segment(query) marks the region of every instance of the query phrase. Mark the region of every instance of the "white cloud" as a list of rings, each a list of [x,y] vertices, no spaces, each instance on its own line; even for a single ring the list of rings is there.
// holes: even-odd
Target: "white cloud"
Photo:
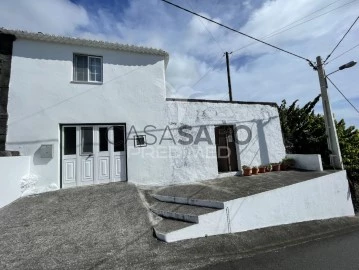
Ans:
[[[0,19],[0,26],[7,28],[57,34],[70,34],[74,32],[78,26],[86,26],[89,22],[88,14],[84,8],[73,3],[67,0],[38,0],[34,1],[26,0],[1,0]]]
[[[0,12],[0,25],[11,28],[16,28],[60,34],[78,35],[83,37],[101,39],[163,48],[171,54],[167,72],[168,88],[173,95],[184,97],[194,96],[201,98],[227,99],[227,78],[223,51],[232,51],[252,42],[252,40],[191,15],[157,0],[130,0],[128,6],[121,10],[98,9],[95,13],[86,11],[85,7],[74,4],[68,0],[2,0],[2,8]],[[285,0],[249,1],[174,1],[179,4],[249,34],[259,37],[265,36],[277,30],[285,30],[285,26],[314,12],[317,12],[289,26],[294,28],[271,37],[267,41],[312,60],[318,55],[325,57],[339,40],[356,17],[359,0],[339,8],[352,0],[343,0],[335,2],[304,0],[289,1]],[[300,99],[300,104],[304,104],[315,97],[319,92],[319,85],[317,75],[304,60],[299,59],[264,45],[257,43],[231,55],[231,74],[234,98],[238,100],[279,102],[283,99],[287,99],[288,103],[296,99]],[[358,100],[358,66],[332,75],[333,80],[346,94],[349,98]],[[344,118],[351,124],[356,124],[359,128],[359,119],[346,103],[340,103],[342,107],[334,106],[334,112],[338,118]],[[332,58],[358,43],[359,23],[347,37]],[[358,60],[352,57],[358,54],[359,48],[325,66],[328,72],[335,70],[337,66],[352,60]],[[333,103],[343,99],[337,91],[330,87],[330,96]]]

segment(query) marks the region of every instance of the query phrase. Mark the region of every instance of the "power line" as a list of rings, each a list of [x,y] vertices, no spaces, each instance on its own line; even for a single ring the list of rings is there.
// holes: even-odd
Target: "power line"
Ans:
[[[334,58],[330,61],[329,61],[325,64],[328,64],[339,58],[345,54],[349,52],[358,47],[359,47],[359,44],[356,45],[348,50],[342,53]]]
[[[203,26],[206,30],[211,36],[212,38],[220,49],[222,53],[225,51],[220,44],[216,39],[212,33],[206,26],[203,21],[199,18],[197,19],[201,22]],[[190,2],[191,1],[187,1],[187,2],[192,9],[193,9],[193,7]]]
[[[338,87],[333,83],[329,77],[326,77],[330,82],[336,89],[346,100],[359,114],[359,111],[350,101],[342,92],[343,91],[340,91]]]
[[[187,9],[175,4],[170,2],[166,0],[160,0],[168,4],[178,8],[194,15],[202,18],[218,25],[232,31],[247,37],[256,41],[264,44],[271,47],[291,55],[304,60],[310,63],[312,62],[308,59],[286,50],[266,42],[254,37],[239,31],[223,24],[208,18],[197,13]]]
[[[191,86],[193,88],[195,86],[205,77],[211,72],[212,72],[217,64],[224,56],[225,55],[222,55],[218,58],[217,59],[208,71]]]
[[[279,34],[290,30],[301,25],[321,17],[329,13],[355,2],[359,0],[354,0],[350,2],[349,2],[330,10],[315,17],[307,20],[303,22],[297,24],[289,28],[287,28],[287,27],[292,25],[320,11],[337,2],[339,1],[332,2],[331,4],[330,4],[320,9],[315,11],[308,15],[291,23],[272,32],[268,35],[260,37],[263,39],[267,39],[271,37],[275,36]],[[254,42],[253,42],[231,52],[235,53],[256,43]]]
[[[274,33],[278,31],[279,30],[281,30],[298,22],[302,20],[311,16],[312,15],[317,13],[338,2],[343,1],[341,0],[337,0],[323,7],[318,9],[307,15],[299,19],[294,21],[283,27],[277,30],[277,31],[271,32]],[[331,10],[327,11],[327,12],[320,15],[314,18],[317,18],[328,13],[336,10],[347,5],[356,1],[358,0],[353,0],[355,1],[348,2]]]
[[[323,63],[324,64],[325,64],[327,60],[331,57],[332,54],[337,48],[344,39],[346,36],[350,31],[355,24],[359,19],[359,15],[356,19],[344,35],[338,43],[334,48],[332,51],[327,57]]]
[[[315,11],[314,11],[311,13],[287,25],[286,26],[279,29],[278,30],[280,30],[295,23],[296,22],[300,21],[322,10],[323,10],[328,7],[338,2],[342,1],[344,0],[337,0],[333,2],[332,2],[329,4]],[[273,33],[277,31],[277,30],[275,31],[271,33]],[[353,0],[355,1],[357,0]]]

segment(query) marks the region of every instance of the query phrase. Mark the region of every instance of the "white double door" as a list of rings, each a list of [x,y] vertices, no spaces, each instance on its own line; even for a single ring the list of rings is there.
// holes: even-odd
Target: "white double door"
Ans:
[[[126,155],[125,126],[121,125],[67,125],[62,127],[62,186],[63,188],[96,184],[120,181],[126,181]]]

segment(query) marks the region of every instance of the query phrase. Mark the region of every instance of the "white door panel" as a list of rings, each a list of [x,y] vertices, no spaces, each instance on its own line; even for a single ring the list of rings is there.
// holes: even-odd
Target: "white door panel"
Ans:
[[[98,183],[106,183],[114,181],[126,181],[126,167],[125,126],[121,125],[110,126],[110,125],[78,125],[74,126],[63,126],[62,131],[62,184],[64,188],[68,187],[97,184]]]
[[[73,159],[65,159],[63,162],[63,182],[65,185],[69,185],[72,186],[76,185],[76,158],[71,158]]]
[[[93,157],[89,157],[85,159],[82,159],[82,179],[81,179],[83,182],[94,181],[93,172],[94,168],[93,163]]]
[[[98,173],[99,171],[98,177],[100,181],[107,180],[109,181],[110,179],[110,157],[99,157],[98,160],[98,165],[99,163],[98,169],[99,167]]]

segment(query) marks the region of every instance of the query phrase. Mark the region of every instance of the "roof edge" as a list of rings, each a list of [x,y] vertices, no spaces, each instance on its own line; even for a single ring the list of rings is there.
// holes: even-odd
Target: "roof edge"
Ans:
[[[79,38],[62,36],[58,35],[44,34],[40,32],[38,33],[31,32],[20,30],[12,30],[0,27],[0,33],[13,35],[17,38],[39,41],[72,45],[78,45],[91,47],[108,49],[124,51],[143,54],[155,55],[164,57],[167,65],[169,58],[169,53],[161,49],[125,44],[118,43],[105,41],[94,40]]]

